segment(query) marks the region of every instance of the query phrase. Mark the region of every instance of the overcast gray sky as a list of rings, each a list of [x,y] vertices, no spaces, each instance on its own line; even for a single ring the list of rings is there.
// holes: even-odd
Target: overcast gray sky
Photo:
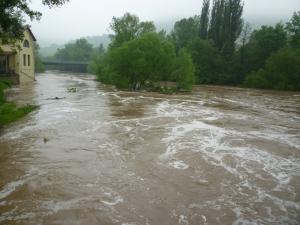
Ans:
[[[113,16],[120,16],[127,12],[134,13],[143,20],[150,20],[160,24],[168,24],[181,18],[192,16],[196,14],[200,14],[202,4],[202,0],[72,0],[61,7],[50,9],[40,4],[41,0],[33,0],[32,3],[33,8],[42,12],[43,16],[39,22],[27,22],[32,25],[32,29],[37,38],[42,45],[46,45],[46,43],[61,43],[69,40],[85,36],[99,35],[109,32],[108,27]],[[276,21],[285,21],[289,19],[294,11],[300,11],[300,0],[245,0],[244,17],[248,22],[259,24],[267,24]]]

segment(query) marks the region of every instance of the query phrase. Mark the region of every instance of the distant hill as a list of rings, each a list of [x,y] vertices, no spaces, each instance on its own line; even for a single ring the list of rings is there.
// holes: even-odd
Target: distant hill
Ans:
[[[93,36],[81,37],[84,38],[91,44],[95,47],[99,46],[102,43],[106,49],[110,42],[109,35],[105,34],[104,35],[98,36]],[[41,47],[39,51],[42,57],[46,57],[53,56],[59,48],[63,48],[65,44],[60,45],[56,44],[52,44],[49,46],[45,47]],[[72,40],[66,43],[72,43],[76,41],[74,40]]]
[[[99,46],[102,43],[103,44],[105,48],[109,45],[110,41],[109,35],[105,34],[104,35],[98,36],[92,36],[82,37],[84,38],[95,47]]]
[[[256,18],[250,16],[246,17],[245,16],[245,21],[250,23],[252,30],[260,28],[261,25],[273,25],[281,21],[279,21],[274,18],[266,17],[262,19],[263,18]],[[91,36],[81,37],[84,38],[95,47],[99,46],[101,42],[103,44],[106,49],[110,42],[109,34],[104,34],[100,36]],[[180,18],[174,19],[176,18],[167,20],[160,21],[156,21],[155,25],[156,25],[158,31],[162,29],[163,29],[168,33],[170,33],[173,28],[176,21],[180,20]],[[52,44],[48,46],[40,48],[40,53],[42,57],[48,57],[54,55],[58,48],[63,48],[65,44]],[[285,23],[288,19],[289,18],[283,18],[281,22]],[[70,43],[75,42],[75,39],[68,42],[66,43]]]
[[[39,50],[40,55],[43,57],[48,57],[54,55],[57,50],[57,49],[65,47],[63,46],[65,45],[61,45],[53,44],[47,47],[41,47]]]

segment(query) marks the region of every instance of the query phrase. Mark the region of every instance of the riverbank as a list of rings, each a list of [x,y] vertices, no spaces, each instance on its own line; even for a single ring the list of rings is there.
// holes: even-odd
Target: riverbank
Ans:
[[[0,80],[0,128],[8,124],[16,121],[21,118],[22,118],[28,114],[38,108],[36,107],[38,106],[28,104],[24,106],[18,106],[13,102],[8,102],[6,99],[5,94],[5,90],[11,87],[12,83],[8,80]]]

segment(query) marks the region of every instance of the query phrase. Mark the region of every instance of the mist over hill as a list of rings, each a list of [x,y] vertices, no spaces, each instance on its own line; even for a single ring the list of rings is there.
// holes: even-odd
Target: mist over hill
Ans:
[[[39,51],[42,57],[46,57],[53,56],[56,52],[58,49],[62,48],[68,43],[73,43],[77,40],[71,40],[69,41],[61,44],[59,43],[51,43],[47,45],[48,44],[43,43],[43,46],[39,48],[41,49]],[[91,44],[95,47],[100,46],[98,45],[103,44],[104,48],[107,48],[110,42],[109,36],[108,34],[104,34],[100,36],[91,36],[81,37],[85,39]],[[46,47],[43,47],[44,46]]]
[[[280,19],[282,20],[278,20],[278,18],[271,17],[266,15],[265,17],[259,17],[259,18],[249,15],[244,17],[245,24],[247,22],[251,25],[251,29],[257,29],[263,25],[274,25],[279,22],[285,23],[286,22],[291,18],[287,16]],[[38,43],[41,45],[40,52],[41,56],[46,57],[54,55],[58,48],[63,48],[65,44],[70,43],[74,43],[76,39],[72,39],[72,40],[65,42],[56,42],[52,43],[44,40],[42,40]],[[95,47],[99,46],[102,43],[106,49],[110,42],[109,34],[103,34],[101,35],[85,36],[81,38],[84,38],[91,44]],[[155,23],[157,30],[164,30],[168,33],[169,33],[173,30],[174,24],[182,18],[174,18],[172,19],[157,21]],[[195,15],[191,15],[191,17],[193,16]]]

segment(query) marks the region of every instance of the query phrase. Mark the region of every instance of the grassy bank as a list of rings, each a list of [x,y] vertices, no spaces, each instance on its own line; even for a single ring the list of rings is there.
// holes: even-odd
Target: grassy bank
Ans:
[[[29,105],[18,107],[15,103],[11,102],[7,102],[5,97],[4,90],[10,87],[11,86],[11,82],[7,80],[0,80],[0,127],[13,122],[23,117],[31,112],[37,108],[37,106],[31,105]]]

